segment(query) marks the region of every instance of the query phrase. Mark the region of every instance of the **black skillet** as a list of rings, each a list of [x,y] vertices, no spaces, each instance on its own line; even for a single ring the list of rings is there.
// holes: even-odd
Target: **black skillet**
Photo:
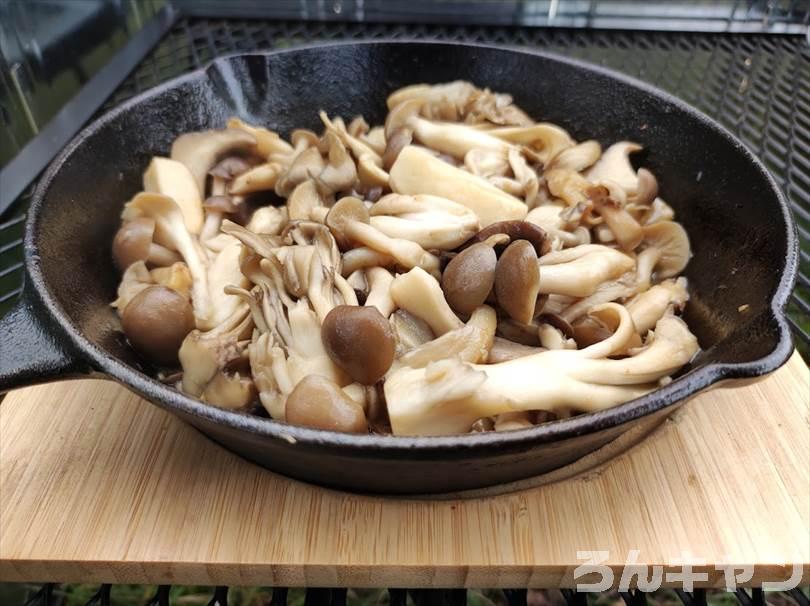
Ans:
[[[85,129],[51,165],[37,187],[28,217],[25,245],[27,280],[20,303],[0,323],[0,391],[38,382],[90,374],[111,378],[188,422],[225,447],[272,470],[327,486],[377,493],[431,493],[483,487],[544,473],[577,460],[633,427],[650,429],[693,395],[721,381],[762,376],[784,363],[793,349],[784,311],[797,271],[797,239],[786,200],[764,167],[738,140],[707,117],[674,98],[640,82],[594,66],[546,54],[473,45],[415,42],[377,42],[330,45],[216,59],[209,67],[171,81],[117,107]],[[510,94],[534,118],[560,124],[578,140],[596,138],[604,145],[621,139],[637,140],[648,149],[642,161],[659,179],[663,194],[689,232],[695,254],[686,271],[692,296],[685,317],[704,350],[673,383],[649,395],[608,410],[514,432],[424,438],[357,436],[308,429],[210,407],[167,387],[144,373],[121,335],[119,321],[110,306],[120,276],[111,263],[110,246],[123,203],[139,190],[143,171],[152,155],[167,154],[173,139],[184,132],[220,127],[232,114],[285,133],[300,126],[319,130],[318,109],[347,118],[362,113],[371,124],[383,121],[387,93],[405,84],[463,79]]]

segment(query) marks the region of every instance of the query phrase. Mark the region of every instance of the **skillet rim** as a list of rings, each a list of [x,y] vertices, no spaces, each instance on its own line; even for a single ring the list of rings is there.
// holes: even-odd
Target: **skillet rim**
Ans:
[[[598,65],[548,52],[506,45],[411,39],[380,39],[376,40],[308,44],[285,49],[230,54],[215,58],[203,67],[164,82],[119,104],[82,129],[50,164],[36,186],[26,221],[24,245],[27,276],[44,306],[77,351],[93,368],[132,389],[154,404],[206,421],[259,436],[321,448],[374,450],[387,455],[416,450],[426,453],[525,448],[537,444],[559,441],[612,428],[684,402],[698,393],[724,380],[760,377],[785,363],[794,349],[785,310],[796,280],[798,265],[798,234],[788,201],[771,174],[747,146],[727,129],[704,113],[669,93],[630,76]],[[768,322],[776,326],[778,337],[773,350],[757,360],[740,363],[713,362],[696,368],[653,392],[613,407],[512,432],[430,436],[356,435],[290,425],[279,421],[214,407],[165,385],[107,353],[84,336],[59,303],[42,274],[36,238],[40,214],[52,181],[77,147],[118,115],[186,82],[207,79],[210,71],[218,65],[241,57],[258,56],[264,57],[346,46],[378,46],[382,45],[429,45],[493,50],[539,57],[612,79],[623,86],[635,88],[672,105],[720,135],[743,155],[767,182],[781,211],[786,235],[784,267],[769,306]]]

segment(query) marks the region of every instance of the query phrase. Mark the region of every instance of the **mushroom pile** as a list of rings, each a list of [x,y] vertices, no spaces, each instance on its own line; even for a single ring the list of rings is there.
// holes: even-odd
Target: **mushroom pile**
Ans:
[[[340,432],[433,435],[520,429],[558,418],[609,407],[643,395],[666,383],[698,350],[697,340],[679,316],[689,297],[683,271],[691,255],[688,236],[659,192],[655,175],[629,161],[641,146],[624,140],[603,149],[595,139],[577,143],[559,126],[532,120],[506,96],[459,81],[444,84],[407,86],[390,94],[385,124],[372,127],[360,116],[348,122],[321,112],[322,133],[296,129],[287,138],[232,117],[224,129],[183,134],[174,141],[169,157],[154,157],[143,175],[143,190],[126,204],[111,252],[123,274],[114,305],[129,343],[162,380],[209,404],[299,425]]]

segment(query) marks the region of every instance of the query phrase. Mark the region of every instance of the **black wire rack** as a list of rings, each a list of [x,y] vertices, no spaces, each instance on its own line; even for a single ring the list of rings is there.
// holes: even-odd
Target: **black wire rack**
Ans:
[[[409,590],[391,588],[378,597],[376,604],[382,606],[466,606],[468,602],[468,589],[429,589]],[[805,592],[797,588],[786,591],[767,594],[760,589],[736,589],[732,594],[740,606],[763,606],[774,601],[774,596],[779,596],[779,603],[783,605],[810,606],[810,600]],[[349,590],[345,588],[308,588],[304,592],[303,606],[347,606]],[[24,602],[24,606],[54,606],[59,604],[59,585],[45,583]],[[557,596],[543,596],[548,603],[569,606],[588,606],[588,594],[569,589],[554,590]],[[680,601],[684,606],[707,606],[709,593],[702,588],[689,592],[675,589],[673,598]],[[528,606],[529,589],[502,589],[499,601],[507,606]],[[616,598],[621,598],[627,606],[648,606],[654,594],[633,589],[616,594]],[[114,606],[113,585],[105,584],[100,586],[84,606]],[[157,586],[154,594],[144,602],[145,606],[169,606],[173,603],[170,585]],[[268,588],[266,606],[288,606],[290,590],[286,588]],[[226,586],[211,587],[208,606],[228,606],[230,589]]]
[[[161,82],[201,66],[217,56],[235,52],[288,47],[322,41],[395,38],[472,41],[523,46],[547,50],[597,63],[645,80],[680,97],[715,118],[737,135],[763,160],[791,201],[802,245],[798,284],[790,303],[789,316],[797,344],[807,359],[810,352],[810,45],[803,35],[656,32],[578,29],[555,29],[509,26],[360,23],[341,21],[293,21],[185,17],[180,19],[102,106],[101,112]],[[27,195],[23,195],[0,219],[0,315],[7,309],[20,291],[23,273],[22,238]]]

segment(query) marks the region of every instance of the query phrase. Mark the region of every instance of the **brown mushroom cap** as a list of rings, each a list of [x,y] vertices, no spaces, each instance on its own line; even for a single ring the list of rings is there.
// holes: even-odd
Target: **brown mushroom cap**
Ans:
[[[511,243],[498,260],[495,273],[495,292],[500,307],[513,319],[524,324],[529,324],[534,316],[540,285],[540,273],[537,261],[537,255],[532,244],[526,240],[518,240]]]
[[[131,300],[124,310],[122,316],[122,327],[129,341],[135,349],[149,359],[160,364],[175,364],[181,344],[190,331],[195,327],[194,315],[190,301],[174,290],[163,286],[150,286],[142,291]]]
[[[368,429],[367,421],[362,407],[348,396],[334,383],[328,379],[317,375],[309,375],[303,378],[288,396],[285,407],[285,418],[288,423],[320,429],[350,433],[366,433]]]
[[[641,168],[637,171],[638,181],[638,185],[634,203],[641,205],[647,205],[652,203],[658,195],[659,186],[656,178],[653,173],[645,168]]]
[[[137,261],[146,261],[149,256],[156,223],[152,218],[138,217],[123,224],[117,232],[112,245],[112,253],[115,264],[122,271]]]
[[[477,243],[467,248],[450,260],[442,275],[441,285],[447,301],[451,308],[458,313],[469,314],[484,303],[494,284],[497,257],[492,247],[484,243]]]
[[[324,346],[331,360],[350,375],[353,380],[368,385],[373,384],[385,375],[394,360],[395,350],[395,337],[390,324],[375,307],[343,306],[334,307],[324,319],[321,333]]]
[[[643,238],[642,245],[646,248],[654,247],[661,251],[659,259],[655,267],[656,277],[660,280],[676,276],[681,273],[686,266],[691,256],[690,244],[687,232],[679,223],[672,221],[661,221],[643,227]]]
[[[369,213],[365,205],[361,200],[351,197],[344,197],[339,200],[331,209],[326,217],[326,224],[330,229],[339,246],[343,249],[350,248],[353,242],[346,232],[348,227],[352,222],[357,221],[364,223],[370,223]]]
[[[466,242],[459,248],[464,249],[476,243],[485,241],[491,237],[499,234],[503,234],[507,236],[512,243],[518,240],[524,240],[530,243],[533,247],[537,257],[542,256],[550,251],[551,242],[546,236],[546,232],[539,226],[528,221],[512,220],[495,222],[489,225],[480,231]]]

